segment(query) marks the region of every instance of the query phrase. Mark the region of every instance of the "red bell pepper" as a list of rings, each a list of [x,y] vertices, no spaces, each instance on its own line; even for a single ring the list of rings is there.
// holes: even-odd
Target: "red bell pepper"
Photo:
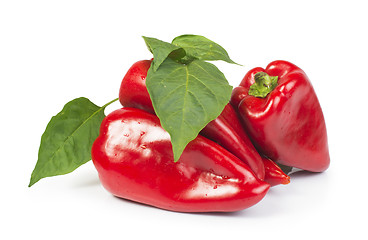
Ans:
[[[185,149],[178,162],[174,162],[171,143],[169,134],[160,126],[160,122],[157,117],[142,110],[131,108],[122,108],[109,114],[102,122],[99,136],[95,141],[92,148],[92,159],[104,187],[115,196],[169,210],[183,212],[221,212],[236,211],[247,208],[257,203],[264,197],[270,186],[256,177],[246,164],[217,144],[201,136],[190,142]]]
[[[265,171],[262,159],[244,131],[236,112],[230,104],[228,104],[218,118],[209,123],[201,132],[200,134],[216,142],[246,163],[253,171],[259,179],[263,180],[265,176]],[[147,72],[151,64],[151,60],[142,60],[133,64],[124,77],[121,84],[119,95],[119,99],[122,105],[126,107],[132,107],[142,109],[154,114],[154,110],[145,83]],[[283,179],[283,174],[279,176]]]
[[[285,61],[273,61],[265,69],[261,68],[254,68],[247,73],[241,82],[239,87],[235,88],[232,94],[231,102],[238,111],[248,134],[255,145],[258,151],[275,161],[281,164],[315,172],[321,172],[328,168],[330,160],[328,148],[326,127],[323,114],[318,100],[313,88],[306,74],[300,68],[293,64]]]
[[[132,107],[141,109],[146,111],[150,113],[154,113],[152,103],[148,92],[146,86],[146,79],[148,70],[151,66],[152,60],[142,60],[133,64],[123,78],[119,92],[119,100],[121,104],[125,107]]]

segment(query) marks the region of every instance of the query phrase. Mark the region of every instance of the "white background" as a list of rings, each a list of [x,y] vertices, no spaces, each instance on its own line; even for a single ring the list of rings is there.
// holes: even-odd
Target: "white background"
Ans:
[[[0,214],[1,222],[0,239],[200,239],[329,239],[336,237],[355,239],[367,239],[366,227],[367,203],[367,142],[368,41],[367,32],[368,16],[365,1],[198,1],[12,1],[0,2],[0,64],[1,132]],[[244,211],[225,214],[187,214],[165,211],[116,198],[102,188],[92,162],[87,163],[69,175],[43,179],[31,188],[27,187],[37,157],[40,138],[50,118],[59,112],[66,102],[80,96],[87,97],[100,106],[117,97],[121,79],[135,61],[152,58],[141,37],[143,35],[169,41],[176,36],[187,33],[203,35],[220,44],[227,50],[231,58],[244,66],[216,63],[233,86],[237,86],[247,71],[256,66],[264,67],[272,60],[281,59],[290,61],[301,67],[311,79],[325,115],[328,132],[331,160],[331,167],[322,174],[292,174],[290,185],[273,187],[260,203]],[[119,107],[117,103],[108,108],[107,112]]]

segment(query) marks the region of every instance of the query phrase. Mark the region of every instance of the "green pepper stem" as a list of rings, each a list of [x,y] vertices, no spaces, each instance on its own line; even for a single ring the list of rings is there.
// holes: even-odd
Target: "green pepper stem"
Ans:
[[[256,97],[265,98],[270,92],[276,88],[278,79],[278,76],[269,76],[267,73],[263,72],[257,72],[254,77],[255,82],[252,86],[251,84],[248,94]]]

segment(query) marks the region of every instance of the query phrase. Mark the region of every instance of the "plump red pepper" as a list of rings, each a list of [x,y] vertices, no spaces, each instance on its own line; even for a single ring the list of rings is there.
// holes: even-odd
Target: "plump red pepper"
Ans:
[[[257,151],[252,144],[242,127],[236,112],[230,104],[228,104],[218,118],[209,123],[201,132],[200,134],[216,142],[246,163],[253,171],[259,179],[263,180],[265,176],[265,171],[263,162]],[[155,113],[145,83],[147,72],[151,64],[151,60],[142,60],[133,64],[124,77],[121,84],[119,95],[119,100],[123,106],[137,108],[145,110],[151,113]]]
[[[330,160],[328,148],[326,128],[324,117],[319,102],[312,86],[306,74],[300,68],[293,64],[286,61],[273,61],[265,69],[257,67],[251,70],[244,77],[239,87],[235,88],[232,95],[231,102],[238,111],[241,117],[247,132],[257,149],[263,154],[275,161],[281,164],[315,172],[321,172],[328,168]]]
[[[187,146],[178,162],[174,162],[171,143],[169,134],[160,126],[160,121],[156,116],[139,109],[129,108],[122,108],[109,114],[102,122],[99,136],[95,141],[92,148],[92,159],[104,187],[115,196],[169,210],[183,212],[224,212],[241,210],[249,207],[257,203],[264,197],[270,186],[256,177],[246,164],[217,144],[203,137],[199,136],[191,142]]]

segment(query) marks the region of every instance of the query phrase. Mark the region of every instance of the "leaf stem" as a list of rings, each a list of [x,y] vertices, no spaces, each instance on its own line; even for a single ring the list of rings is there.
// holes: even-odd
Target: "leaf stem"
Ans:
[[[115,98],[115,99],[107,103],[100,108],[106,108],[106,107],[114,102],[115,102],[120,98]]]

